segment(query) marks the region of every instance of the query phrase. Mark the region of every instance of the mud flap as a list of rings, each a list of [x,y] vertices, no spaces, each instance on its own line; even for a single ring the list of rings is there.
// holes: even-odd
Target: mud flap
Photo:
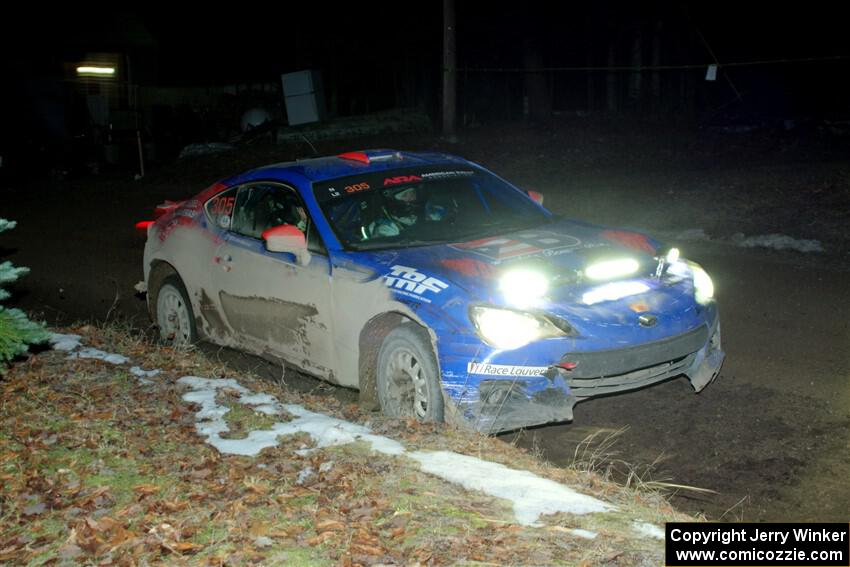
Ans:
[[[687,374],[695,391],[700,392],[716,378],[719,372],[725,358],[725,354],[721,348],[721,339],[720,328],[719,323],[708,344],[698,353],[698,357],[694,363],[695,371]]]

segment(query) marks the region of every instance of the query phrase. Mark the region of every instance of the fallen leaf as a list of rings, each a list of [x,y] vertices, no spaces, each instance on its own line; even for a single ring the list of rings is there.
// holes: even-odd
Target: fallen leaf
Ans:
[[[316,530],[320,532],[328,531],[343,530],[345,529],[345,525],[341,522],[334,520],[326,520],[316,524]]]
[[[154,494],[160,491],[160,487],[156,485],[150,484],[139,484],[141,485],[134,486],[133,489],[134,492],[143,496]]]
[[[169,512],[178,512],[183,510],[188,507],[188,502],[184,501],[175,500],[173,501],[162,501],[160,504],[163,509]]]
[[[354,543],[350,547],[350,551],[353,553],[372,556],[380,556],[384,554],[384,550],[381,548],[369,545]]]
[[[203,545],[191,542],[174,542],[169,544],[169,547],[180,552],[195,551],[203,548]]]
[[[306,540],[307,544],[314,547],[324,544],[335,536],[335,532],[330,531],[326,531]]]

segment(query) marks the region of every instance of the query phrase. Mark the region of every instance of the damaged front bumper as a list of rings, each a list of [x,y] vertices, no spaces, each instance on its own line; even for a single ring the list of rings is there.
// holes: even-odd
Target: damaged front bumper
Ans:
[[[683,375],[689,379],[697,393],[717,377],[725,357],[721,347],[720,326],[716,319],[710,330],[705,326],[672,338],[629,348],[583,353],[567,353],[557,365],[550,366],[541,376],[525,378],[513,377],[509,379],[483,379],[478,383],[477,399],[472,400],[468,389],[460,401],[450,400],[473,428],[486,434],[490,434],[559,421],[573,421],[573,407],[579,402],[594,397],[638,389]]]

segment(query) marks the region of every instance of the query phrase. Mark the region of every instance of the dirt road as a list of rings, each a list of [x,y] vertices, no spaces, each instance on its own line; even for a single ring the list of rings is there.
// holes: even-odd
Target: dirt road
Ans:
[[[827,259],[801,258],[795,253],[779,254],[718,247],[693,252],[714,277],[718,288],[726,362],[719,378],[698,396],[682,378],[635,393],[584,402],[575,408],[575,423],[541,428],[508,437],[529,448],[537,448],[550,462],[565,465],[595,457],[600,467],[612,466],[619,479],[635,473],[647,480],[665,481],[714,490],[717,494],[678,490],[672,502],[686,511],[705,514],[710,518],[741,519],[753,521],[846,521],[850,503],[850,388],[848,382],[850,331],[845,314],[850,312],[849,272],[831,268]],[[582,444],[583,439],[595,434],[595,443]],[[612,438],[608,433],[626,429]],[[606,450],[604,440],[614,441]]]

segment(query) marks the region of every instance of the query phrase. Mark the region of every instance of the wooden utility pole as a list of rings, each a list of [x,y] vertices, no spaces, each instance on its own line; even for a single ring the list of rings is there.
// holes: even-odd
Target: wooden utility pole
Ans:
[[[455,0],[443,0],[443,45],[442,122],[442,132],[444,136],[453,136],[455,132],[456,116],[456,45],[455,22]]]

